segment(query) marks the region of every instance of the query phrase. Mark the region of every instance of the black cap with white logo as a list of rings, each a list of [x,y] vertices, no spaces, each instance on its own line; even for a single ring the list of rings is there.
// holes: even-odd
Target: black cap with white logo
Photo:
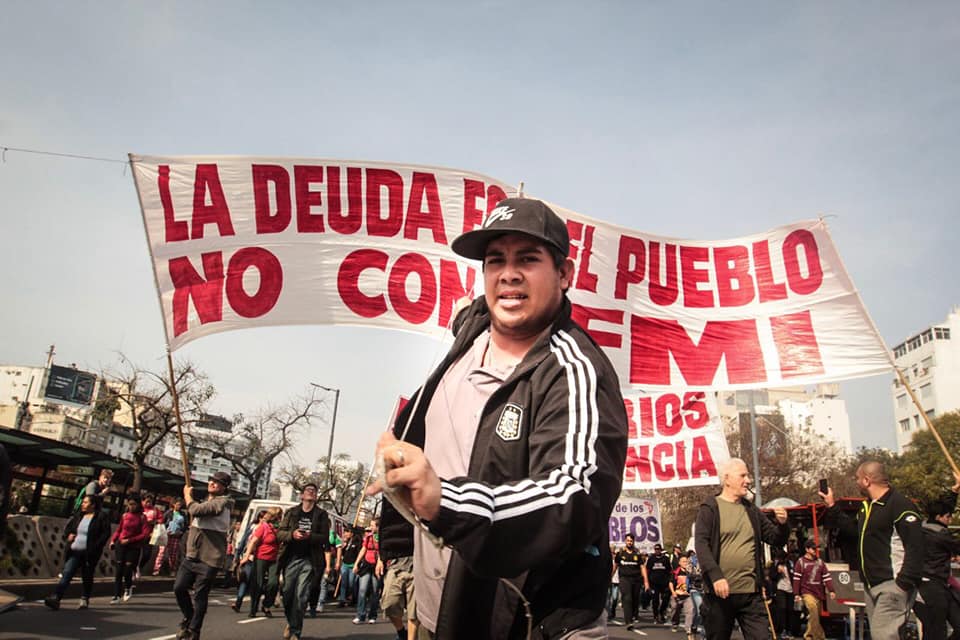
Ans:
[[[534,237],[560,250],[564,256],[569,256],[569,236],[566,225],[556,213],[540,200],[521,198],[510,198],[501,201],[488,215],[481,228],[467,232],[454,239],[450,247],[460,256],[483,261],[487,244],[496,237],[509,233],[523,233]]]

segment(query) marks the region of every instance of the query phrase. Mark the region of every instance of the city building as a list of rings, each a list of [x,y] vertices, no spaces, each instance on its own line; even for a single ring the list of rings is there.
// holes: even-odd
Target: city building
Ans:
[[[80,370],[73,365],[66,367],[49,363],[43,367],[12,365],[0,365],[0,427],[24,431],[98,451],[106,451],[113,416],[99,415],[95,412],[96,402],[106,390],[97,374]]]
[[[718,392],[719,411],[727,433],[742,431],[741,424],[749,424],[748,415],[752,408],[758,416],[758,429],[805,429],[832,441],[844,452],[852,454],[853,448],[850,424],[845,401],[839,397],[839,384],[821,384],[811,388],[797,387]]]
[[[943,322],[932,325],[913,335],[893,349],[895,363],[921,404],[921,409],[915,405],[898,375],[893,378],[891,387],[898,452],[902,453],[918,430],[927,429],[923,414],[931,419],[944,413],[960,409],[960,331],[960,307],[955,307]]]

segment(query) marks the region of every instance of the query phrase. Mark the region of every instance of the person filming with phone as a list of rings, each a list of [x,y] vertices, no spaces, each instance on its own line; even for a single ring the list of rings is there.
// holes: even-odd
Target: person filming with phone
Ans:
[[[922,577],[923,568],[924,542],[920,517],[913,503],[891,486],[883,464],[877,461],[868,461],[860,465],[856,472],[857,487],[865,498],[855,519],[841,511],[830,487],[819,493],[828,508],[824,520],[824,526],[838,529],[841,539],[856,543],[858,564],[864,587],[864,601],[872,638],[876,640],[898,640],[900,627],[904,625]]]

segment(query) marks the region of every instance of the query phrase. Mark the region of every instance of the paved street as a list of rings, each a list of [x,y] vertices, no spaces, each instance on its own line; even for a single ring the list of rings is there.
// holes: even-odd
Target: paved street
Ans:
[[[137,595],[127,603],[110,606],[106,597],[93,598],[89,610],[77,611],[77,598],[65,598],[59,611],[51,611],[38,602],[24,602],[15,610],[0,614],[0,638],[13,640],[60,639],[96,640],[114,638],[137,640],[168,640],[173,639],[180,616],[172,592]],[[210,605],[203,631],[203,640],[239,640],[280,639],[284,625],[282,609],[278,608],[273,618],[247,618],[246,613],[236,614],[229,607],[234,591],[214,590],[211,594]],[[344,638],[387,640],[395,636],[390,622],[381,620],[374,624],[352,625],[353,609],[328,608],[326,613],[305,621],[304,640]],[[649,617],[642,617],[643,621],[635,632],[629,632],[614,622],[610,627],[610,638],[648,637],[656,640],[686,640],[682,633],[671,633],[669,627],[655,627]]]

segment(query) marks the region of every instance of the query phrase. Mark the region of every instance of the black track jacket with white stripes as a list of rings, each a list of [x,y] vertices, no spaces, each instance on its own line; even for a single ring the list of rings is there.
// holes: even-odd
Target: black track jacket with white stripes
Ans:
[[[611,559],[608,542],[608,519],[620,491],[626,452],[627,419],[616,373],[607,357],[582,328],[572,321],[570,303],[566,299],[550,331],[533,346],[502,386],[494,392],[483,409],[469,465],[469,477],[442,479],[441,511],[428,527],[455,550],[446,573],[437,627],[437,639],[525,638],[527,625],[521,600],[500,578],[509,579],[530,603],[535,638],[554,638],[594,621],[603,611],[610,574]],[[425,383],[419,404],[415,395],[396,419],[395,433],[399,436],[416,406],[406,440],[423,447],[426,410],[443,374],[489,326],[489,312],[482,296],[458,316],[454,326],[457,337],[447,356]],[[404,531],[395,522],[400,517],[385,501],[381,532],[385,549],[390,546],[390,530]]]

